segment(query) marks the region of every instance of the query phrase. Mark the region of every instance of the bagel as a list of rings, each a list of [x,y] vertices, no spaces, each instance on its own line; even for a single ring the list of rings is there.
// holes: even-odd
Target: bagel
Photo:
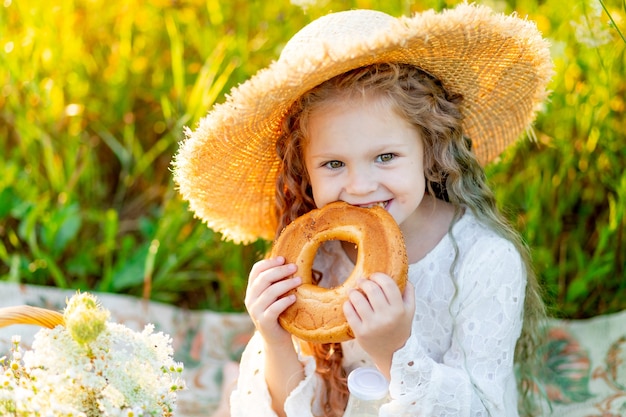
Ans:
[[[406,250],[403,236],[393,217],[383,207],[364,208],[350,205],[344,202],[333,202],[319,209],[315,209],[296,219],[283,229],[272,246],[271,257],[283,256],[287,263],[295,263],[298,268],[297,273],[302,279],[302,284],[288,293],[296,295],[296,301],[279,316],[280,325],[291,334],[305,341],[321,343],[329,343],[346,341],[354,338],[353,332],[347,322],[343,312],[343,304],[348,298],[348,291],[356,286],[357,278],[368,278],[373,272],[383,272],[394,279],[402,292],[406,283],[408,267]],[[355,268],[340,286],[328,289],[313,284],[312,266],[318,249],[322,243],[330,240],[348,241],[357,245],[358,253]]]

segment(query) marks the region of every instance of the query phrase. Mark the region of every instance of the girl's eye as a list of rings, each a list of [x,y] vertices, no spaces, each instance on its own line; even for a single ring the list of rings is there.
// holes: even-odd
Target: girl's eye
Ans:
[[[378,156],[378,158],[377,158],[379,162],[388,162],[392,160],[395,156],[394,154],[390,153],[386,153]]]
[[[337,169],[343,167],[344,164],[340,161],[334,160],[332,161],[330,161],[324,164],[327,167],[331,169]]]

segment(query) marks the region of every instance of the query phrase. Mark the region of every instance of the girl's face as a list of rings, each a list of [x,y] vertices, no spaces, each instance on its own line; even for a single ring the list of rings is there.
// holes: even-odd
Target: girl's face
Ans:
[[[304,154],[306,168],[309,174],[314,200],[317,207],[340,200],[353,205],[368,207],[380,204],[391,214],[400,226],[415,213],[423,198],[426,189],[423,164],[423,143],[417,130],[395,111],[389,102],[374,96],[361,99],[346,99],[326,105],[312,112],[308,126],[309,135]]]

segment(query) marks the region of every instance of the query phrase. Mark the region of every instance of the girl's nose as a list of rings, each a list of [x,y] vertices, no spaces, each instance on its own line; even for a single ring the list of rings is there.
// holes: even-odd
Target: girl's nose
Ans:
[[[348,183],[346,187],[347,192],[353,195],[365,195],[371,193],[377,189],[377,184],[372,174],[366,170],[360,170],[351,172],[348,179]]]

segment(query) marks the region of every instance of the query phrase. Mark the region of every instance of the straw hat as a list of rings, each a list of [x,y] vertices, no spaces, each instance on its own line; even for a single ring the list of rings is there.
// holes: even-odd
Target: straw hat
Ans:
[[[175,180],[184,199],[189,201],[191,210],[211,228],[222,233],[225,239],[246,243],[261,238],[273,240],[278,222],[274,215],[275,181],[279,164],[275,149],[276,140],[280,133],[281,119],[295,100],[310,89],[335,76],[355,68],[381,62],[395,62],[412,64],[439,78],[448,91],[460,93],[464,96],[462,108],[464,134],[471,138],[474,152],[481,163],[486,164],[498,155],[530,125],[539,107],[547,96],[546,86],[553,74],[549,47],[532,22],[513,16],[497,14],[487,7],[463,4],[439,14],[431,10],[409,17],[396,18],[374,10],[355,10],[330,14],[307,25],[286,44],[279,59],[233,90],[223,104],[216,105],[193,131],[187,129],[186,136],[173,163]]]

